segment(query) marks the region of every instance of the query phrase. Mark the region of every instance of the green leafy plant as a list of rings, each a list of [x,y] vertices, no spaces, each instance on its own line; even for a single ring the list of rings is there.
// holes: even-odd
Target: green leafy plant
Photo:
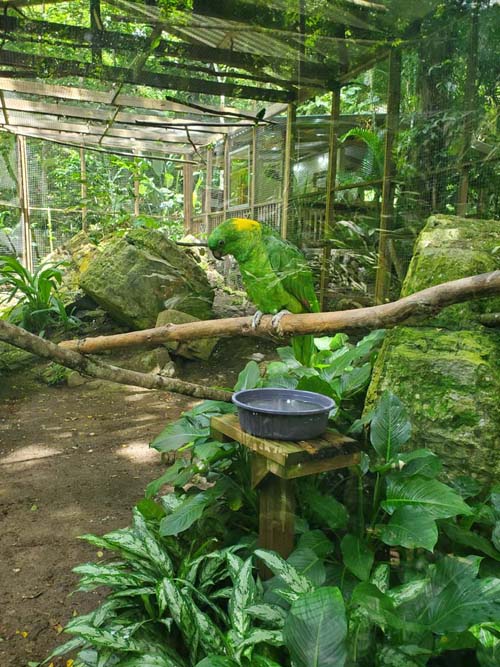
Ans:
[[[8,316],[9,321],[30,331],[42,335],[49,326],[62,325],[65,329],[77,325],[78,321],[67,313],[64,305],[57,295],[58,288],[62,281],[62,272],[58,266],[46,264],[41,265],[32,273],[23,266],[16,257],[0,256],[0,287],[5,286],[9,290],[4,300],[9,301],[18,297],[16,305],[9,311]]]
[[[94,613],[72,619],[65,630],[76,637],[52,655],[78,650],[75,667],[316,667],[436,667],[440,665],[462,665],[488,667],[498,664],[500,645],[500,578],[496,577],[500,555],[500,485],[483,494],[475,481],[462,477],[447,485],[438,479],[443,464],[430,449],[410,450],[411,425],[402,402],[387,391],[373,408],[354,423],[350,431],[366,434],[371,450],[348,474],[326,474],[297,485],[296,547],[287,560],[273,552],[254,548],[256,506],[248,478],[249,466],[236,443],[219,443],[210,435],[210,417],[233,409],[227,404],[207,400],[160,433],[154,444],[159,450],[193,454],[190,459],[179,458],[166,474],[148,486],[146,497],[134,511],[133,526],[101,537],[83,536],[86,540],[121,559],[76,567],[84,591],[107,585],[112,592]],[[258,383],[256,368],[248,367],[239,377],[238,387]],[[274,574],[262,583],[253,569],[260,562]],[[171,484],[173,491],[155,500],[164,484]],[[328,352],[345,341],[319,343]],[[362,357],[357,345],[342,352]],[[299,368],[288,353],[284,354],[293,369]]]

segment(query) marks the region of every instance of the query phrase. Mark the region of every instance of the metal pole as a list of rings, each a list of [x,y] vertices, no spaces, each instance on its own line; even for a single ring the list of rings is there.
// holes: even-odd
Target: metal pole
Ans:
[[[389,236],[394,214],[394,192],[395,162],[393,154],[394,141],[398,130],[401,88],[401,51],[395,48],[390,51],[389,62],[388,96],[386,120],[386,130],[384,154],[384,167],[379,237],[378,260],[375,289],[375,304],[382,304],[388,299],[390,285],[391,263],[389,247]]]

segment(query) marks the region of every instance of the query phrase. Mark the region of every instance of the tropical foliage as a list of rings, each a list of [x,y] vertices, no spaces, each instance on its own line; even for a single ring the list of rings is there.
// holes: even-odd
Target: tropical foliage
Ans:
[[[49,327],[60,326],[67,328],[77,325],[77,320],[67,313],[64,304],[57,295],[58,288],[62,281],[62,271],[59,265],[43,264],[37,267],[33,273],[24,267],[17,258],[8,256],[0,256],[0,286],[9,289],[3,300],[7,302],[17,298],[16,304],[8,311],[8,320],[13,323],[32,332],[42,335]]]
[[[145,499],[134,509],[132,526],[100,537],[87,535],[82,538],[111,555],[104,561],[77,566],[81,591],[107,586],[111,593],[93,613],[71,619],[65,631],[75,637],[51,656],[77,650],[76,667],[420,667],[442,665],[492,667],[497,664],[500,647],[500,536],[500,486],[485,492],[469,477],[442,482],[442,462],[430,449],[411,450],[411,426],[401,399],[386,391],[371,411],[360,416],[351,402],[367,371],[363,369],[382,334],[376,333],[351,346],[345,336],[316,340],[315,367],[302,370],[286,347],[277,366],[269,365],[264,375],[251,363],[240,375],[237,388],[261,385],[298,386],[304,381],[319,383],[338,401],[333,420],[365,440],[369,449],[348,473],[328,473],[297,483],[296,547],[288,559],[256,547],[256,497],[250,486],[246,453],[235,443],[219,443],[210,436],[209,417],[233,410],[231,405],[207,400],[167,427],[152,444],[161,451],[178,451],[177,461],[161,478],[148,485]],[[264,582],[259,575],[264,566],[274,575]]]

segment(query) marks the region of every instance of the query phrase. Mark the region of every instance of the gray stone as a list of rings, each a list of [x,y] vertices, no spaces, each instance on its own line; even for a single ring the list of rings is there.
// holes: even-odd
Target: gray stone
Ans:
[[[174,354],[190,359],[208,360],[210,357],[219,339],[217,338],[205,338],[203,339],[188,341],[169,341],[164,344],[167,349]],[[169,324],[181,324],[199,321],[200,319],[179,311],[170,309],[159,313],[156,323],[156,327],[163,326]]]
[[[489,298],[451,306],[426,322],[426,326],[398,327],[388,332],[375,366],[367,397],[366,410],[372,406],[383,391],[387,389],[398,395],[408,409],[413,425],[413,432],[409,448],[426,447],[441,455],[448,475],[469,474],[484,481],[493,481],[500,473],[500,333],[481,326],[477,317],[482,313],[500,309],[499,298]],[[416,243],[415,251],[403,289],[403,296],[442,282],[500,268],[500,256],[494,249],[499,246],[500,223],[495,221],[473,220],[448,216],[431,216]]]
[[[212,314],[213,291],[203,271],[193,259],[181,251],[176,245],[160,232],[156,230],[137,229],[126,233],[122,238],[113,237],[98,246],[98,254],[93,256],[80,274],[79,283],[85,292],[118,321],[137,329],[149,328],[154,326],[159,312],[171,306],[202,319],[210,318]]]

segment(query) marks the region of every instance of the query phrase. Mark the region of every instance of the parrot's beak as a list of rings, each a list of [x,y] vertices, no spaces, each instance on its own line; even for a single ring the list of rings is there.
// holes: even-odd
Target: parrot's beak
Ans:
[[[212,250],[212,253],[214,257],[218,260],[221,260],[223,256],[221,252],[217,250]]]

